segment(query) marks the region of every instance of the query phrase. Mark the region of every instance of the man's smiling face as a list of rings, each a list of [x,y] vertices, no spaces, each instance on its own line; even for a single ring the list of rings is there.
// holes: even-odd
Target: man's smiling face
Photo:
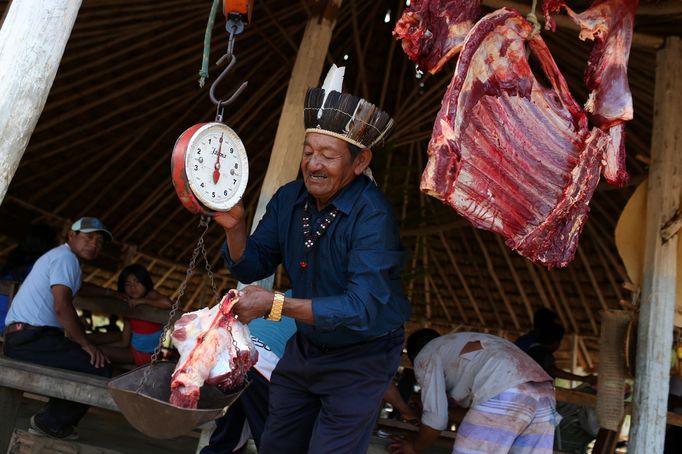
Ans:
[[[317,200],[318,208],[326,206],[333,197],[346,186],[358,175],[363,171],[367,163],[364,151],[353,160],[347,143],[340,139],[328,135],[316,133],[307,133],[305,139],[301,164],[301,170],[307,191]]]

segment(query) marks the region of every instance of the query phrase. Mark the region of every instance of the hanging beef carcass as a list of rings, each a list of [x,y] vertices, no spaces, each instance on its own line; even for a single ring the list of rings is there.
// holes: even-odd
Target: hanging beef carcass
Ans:
[[[414,0],[404,11],[394,28],[393,35],[402,42],[403,50],[411,60],[418,64],[421,69],[432,74],[437,73],[447,61],[458,53],[467,34],[480,14],[480,0]]]
[[[606,153],[603,173],[609,183],[621,186],[625,184],[629,177],[626,170],[625,133],[625,122],[633,118],[632,98],[627,77],[627,66],[632,38],[635,13],[639,0],[597,0],[583,13],[577,14],[561,0],[545,0],[543,7],[546,19],[546,28],[553,30],[555,26],[550,14],[557,13],[562,6],[581,30],[579,36],[581,40],[589,39],[595,41],[584,74],[585,83],[590,93],[585,108],[592,122],[609,133],[612,142]]]
[[[174,345],[180,353],[180,359],[171,378],[171,390],[170,403],[179,407],[196,408],[200,395],[200,389],[206,382],[229,390],[243,384],[245,372],[257,362],[258,354],[250,337],[248,327],[238,321],[232,313],[232,306],[237,302],[236,291],[230,290],[223,298],[221,302],[210,309],[206,308],[184,314],[175,324],[171,337]]]
[[[503,8],[483,17],[467,35],[455,72],[436,119],[428,149],[429,160],[422,176],[421,190],[447,203],[476,227],[494,231],[504,236],[508,246],[534,261],[548,266],[565,267],[572,259],[589,209],[588,205],[598,181],[604,149],[609,143],[609,137],[598,128],[588,129],[586,115],[572,97],[566,84],[540,34],[533,34],[533,26],[514,10]],[[526,43],[537,60],[551,86],[543,87],[531,71],[526,53]]]

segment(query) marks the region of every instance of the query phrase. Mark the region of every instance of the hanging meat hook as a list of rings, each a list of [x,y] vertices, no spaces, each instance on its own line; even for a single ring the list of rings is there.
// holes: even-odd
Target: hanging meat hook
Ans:
[[[227,22],[227,27],[229,31],[229,37],[227,51],[216,63],[218,65],[222,64],[225,60],[228,60],[228,64],[222,72],[212,84],[209,92],[209,96],[212,102],[217,105],[216,117],[216,121],[222,121],[224,107],[233,102],[244,90],[248,84],[248,81],[243,82],[233,93],[228,99],[218,99],[215,94],[216,88],[232,69],[236,63],[236,58],[234,51],[235,35],[239,33],[243,30],[243,25],[240,21],[236,22],[232,20]],[[241,29],[239,26],[241,23]]]
[[[218,109],[221,109],[234,101],[243,91],[249,83],[246,81],[241,84],[228,99],[218,99],[215,94],[215,91],[217,87],[232,69],[236,63],[236,58],[233,53],[228,56],[228,54],[222,56],[217,62],[218,66],[226,59],[230,60],[225,68],[212,84],[209,93],[210,98],[213,103],[217,105]]]

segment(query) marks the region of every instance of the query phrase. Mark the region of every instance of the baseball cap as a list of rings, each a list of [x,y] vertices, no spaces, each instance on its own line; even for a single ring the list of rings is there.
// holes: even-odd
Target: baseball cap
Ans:
[[[113,236],[110,231],[108,231],[100,219],[93,217],[83,217],[72,224],[71,230],[83,232],[87,233],[92,232],[99,232],[97,231],[105,232],[110,240],[113,240]]]

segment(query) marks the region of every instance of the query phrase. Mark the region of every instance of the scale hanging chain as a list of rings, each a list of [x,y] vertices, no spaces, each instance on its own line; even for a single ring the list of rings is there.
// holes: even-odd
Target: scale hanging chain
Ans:
[[[215,302],[218,303],[220,302],[220,296],[218,293],[211,264],[210,264],[204,244],[202,242],[201,247],[201,252],[205,262],[205,268],[207,272],[214,296]],[[232,339],[232,344],[235,350],[236,356],[237,358],[239,356],[241,351],[235,338],[232,331],[232,324],[228,324],[227,329]],[[243,367],[240,361],[239,364],[239,374],[245,379],[247,370],[246,372]]]
[[[205,268],[207,272],[214,296],[215,302],[218,303],[220,302],[220,297],[218,293],[211,265],[207,255],[207,252],[202,241],[201,248],[201,252],[205,262]],[[239,356],[241,351],[235,338],[232,331],[232,324],[228,324],[227,329],[232,339],[232,344],[235,349],[236,357]],[[242,377],[246,377],[246,372],[242,366],[239,362],[239,373]]]
[[[204,241],[204,237],[208,230],[210,218],[203,215],[200,220],[199,227],[205,227],[199,238],[196,246],[194,250],[184,279],[180,286],[175,300],[169,313],[168,319],[164,327],[158,343],[152,355],[150,364],[156,363],[160,352],[163,346],[163,342],[170,331],[176,314],[179,308],[181,298],[183,297],[196,264],[199,254],[203,249],[205,255]],[[147,367],[139,384],[136,391],[139,394],[143,386],[146,382],[151,371],[151,367]]]
[[[218,303],[220,300],[220,296],[217,289],[211,264],[208,258],[206,248],[205,250],[205,245],[202,240],[200,250],[205,262],[205,267],[213,293],[215,303]]]

